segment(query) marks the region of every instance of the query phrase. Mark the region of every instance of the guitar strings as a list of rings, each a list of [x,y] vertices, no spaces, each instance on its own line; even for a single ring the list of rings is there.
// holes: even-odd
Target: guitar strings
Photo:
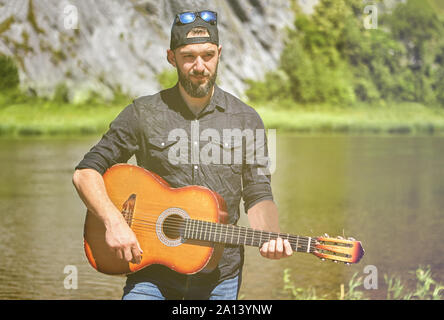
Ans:
[[[298,236],[294,236],[290,234],[286,233],[284,234],[287,235],[292,239],[295,239],[295,241],[298,241],[303,244],[306,242],[312,241],[313,239],[316,239],[316,237]],[[150,202],[150,206],[153,208],[160,208],[164,210],[168,209],[163,203],[159,202]],[[149,217],[153,216],[157,217],[160,215],[157,213],[149,213],[137,212],[137,216],[144,217]],[[202,213],[205,211],[193,209],[194,213]],[[242,228],[246,228],[244,227],[231,225],[223,224],[221,225],[226,226],[232,226]],[[278,236],[282,234],[283,233],[272,233],[274,232],[270,233],[274,236]],[[245,230],[243,235],[247,234],[248,237],[248,231]],[[195,221],[204,221],[202,220],[192,220]],[[255,232],[258,231],[262,231],[260,230],[254,230]],[[308,240],[306,239],[311,238],[312,240]],[[198,231],[192,231],[194,232],[192,233],[196,232]],[[209,221],[205,221],[203,222],[207,222]],[[208,223],[212,223],[214,222],[210,222]],[[269,231],[265,231],[263,232],[267,232]],[[252,230],[254,229],[249,229]]]
[[[197,222],[209,223],[210,230],[207,228],[203,229],[201,225],[187,226],[195,228],[189,229],[190,239],[200,240],[197,234],[202,234],[202,232],[208,232],[213,234],[213,239],[204,237],[204,241],[228,243],[227,238],[229,237],[228,232],[228,228],[232,228],[231,239],[235,236],[234,229],[238,227],[238,231],[237,235],[238,239],[242,234],[244,245],[259,246],[267,241],[261,241],[254,237],[254,232],[259,232],[264,233],[260,230],[257,230],[241,226],[222,224],[200,220],[194,220],[186,218],[190,221]],[[280,237],[285,239],[285,235],[295,251],[297,252],[299,248],[303,248],[303,252],[314,253],[317,249],[317,242],[316,237],[297,236],[293,236],[289,234],[276,233],[272,232],[264,231],[271,236]],[[134,222],[132,225],[136,231],[144,232],[147,231],[155,233],[157,222],[135,218],[131,218]],[[178,218],[171,217],[169,222],[165,221],[162,225],[170,228],[170,231],[175,231],[180,233],[185,227],[185,220],[180,217]],[[309,248],[307,244],[310,240],[311,242]],[[225,237],[225,241],[221,241],[223,237]],[[217,237],[219,237],[219,241],[216,241]],[[220,229],[216,226],[221,226]],[[238,242],[237,244],[242,244]]]
[[[309,240],[303,238],[308,238],[310,237],[295,236],[285,233],[285,235],[288,235],[288,238],[295,239],[295,241],[301,241],[301,244],[304,244],[304,241],[308,242]],[[151,218],[153,216],[158,216],[158,214],[154,213],[144,213],[138,212],[137,214],[143,217],[147,217]],[[217,235],[221,235],[220,234],[221,231],[217,231],[217,227],[215,227],[215,230],[209,230],[211,231],[215,231]],[[242,234],[243,237],[246,234],[248,237],[248,230],[246,229],[245,229]],[[170,226],[174,226],[174,222],[170,223],[166,222],[165,223]],[[280,236],[276,233],[271,232],[271,235],[279,237]],[[182,224],[184,220],[179,219],[180,222],[175,222],[180,224]],[[234,226],[234,227],[243,228],[243,227],[238,226]],[[254,230],[256,233],[256,231],[260,232],[262,230]],[[152,223],[157,224],[152,221],[147,222]],[[202,220],[193,220],[196,221],[204,221]],[[197,232],[195,229],[192,233]],[[223,224],[223,226],[228,226],[224,224]],[[251,233],[253,229],[250,229]],[[137,219],[138,218],[131,218],[133,219]],[[170,220],[174,219],[175,218],[171,218]],[[267,232],[269,231],[265,231],[263,232]]]
[[[278,233],[253,229],[241,226],[230,225],[213,223],[214,222],[201,221],[208,224],[209,222],[210,230],[207,228],[204,230],[203,226],[194,225],[195,229],[189,229],[191,234],[197,233],[208,232],[216,233],[218,235],[228,235],[229,228],[231,228],[233,232],[236,228],[240,231],[236,234],[238,235],[240,234],[249,236],[249,232],[253,237],[254,232],[258,232],[265,233],[275,236],[281,236],[283,235],[296,240],[308,242],[307,237],[301,236],[294,236],[287,233]],[[175,222],[165,222],[161,225],[172,228],[174,232],[175,231],[182,231],[185,227],[185,220],[179,219],[175,219]],[[156,226],[157,222],[133,218],[137,222],[131,225],[145,226]],[[201,220],[190,220],[193,221],[199,221]],[[220,226],[220,228],[217,227]]]
[[[287,233],[276,233],[264,231],[271,236],[277,237],[286,238],[291,242],[296,242],[297,244],[306,245],[310,241],[309,237],[301,236],[294,236]],[[245,227],[231,225],[221,224],[223,226],[232,226],[235,228],[241,228],[237,235],[239,237],[241,236],[246,238],[246,241],[250,240],[254,240],[254,232],[260,232],[263,234],[261,230],[257,230],[249,229],[249,230]],[[184,221],[179,218],[179,219],[169,218],[173,221],[163,223],[166,227],[170,227],[183,228]],[[218,235],[220,240],[223,235],[223,231],[221,226],[220,231],[215,224],[214,226],[210,226],[210,230],[207,232],[212,232],[216,238]],[[137,216],[150,218],[154,216],[157,217],[160,215],[157,213],[149,213],[137,212]],[[166,210],[165,206],[161,203],[157,202],[150,202],[151,207],[156,207],[161,208]],[[196,234],[197,236],[197,232],[201,232],[204,230],[197,230],[197,228],[202,228],[202,226],[195,226],[196,230],[189,230],[191,235]],[[145,220],[149,224],[156,225],[156,222],[149,221]],[[141,226],[147,228],[147,223],[141,225]],[[194,212],[204,212],[199,210],[194,210]],[[155,231],[155,227],[151,227],[153,228],[149,231]],[[208,222],[202,220],[193,220],[195,221],[199,221]],[[225,232],[225,239],[227,236],[227,232]],[[139,219],[137,220],[143,221],[143,219]],[[137,219],[136,217],[131,219]],[[312,241],[313,244],[316,241]],[[312,239],[316,237],[311,237]],[[209,222],[213,224],[215,223]]]
[[[248,230],[246,227],[227,225],[232,227],[234,231],[234,228],[239,228],[239,232],[235,235],[233,232],[231,235],[232,240],[233,236],[240,237],[241,235],[245,242],[255,243],[254,242],[255,239],[257,243],[257,235],[255,238],[253,234],[253,228]],[[303,237],[295,236],[288,234],[276,233],[272,233],[265,231],[268,234],[285,239],[285,235],[289,235],[287,239],[291,244],[300,246],[306,245],[309,241]],[[136,229],[140,231],[149,231],[154,232],[156,228],[156,223],[138,223],[133,224]],[[219,236],[219,242],[221,241],[224,236],[227,241],[228,233],[221,230],[217,231],[217,227],[213,228],[213,225],[210,225],[210,230],[206,232],[209,232],[214,236],[214,240]],[[180,224],[170,225],[171,231],[179,231],[183,230],[184,223],[183,220]],[[190,230],[191,235],[199,233],[205,232],[205,230]],[[310,245],[310,248],[314,248],[315,244],[315,241],[312,241],[312,245]],[[255,231],[260,232],[263,234],[261,230],[254,230]],[[244,232],[242,234],[242,228],[245,228]],[[210,235],[208,240],[210,242]],[[270,236],[268,240],[271,240]],[[218,241],[211,241],[214,242],[218,242]]]
[[[238,245],[242,244],[246,245],[257,246],[261,245],[267,241],[258,242],[257,239],[247,237],[247,241],[241,243],[237,243]],[[300,242],[298,244],[293,240],[289,240],[290,245],[291,245],[293,250],[298,251],[302,248],[304,253],[306,250],[305,248],[309,249],[308,248],[308,247]],[[310,253],[316,250],[316,245],[314,244],[310,244],[309,251]],[[230,242],[208,240],[201,240],[202,241],[206,241],[220,243],[228,243]],[[198,240],[200,239],[185,239],[188,240]],[[141,230],[144,231],[148,231],[145,229]],[[232,243],[230,244],[234,244],[236,243]]]
[[[197,227],[193,229],[189,229],[189,233],[192,235],[197,233],[202,234],[202,232],[208,232],[220,238],[223,236],[227,237],[230,230],[228,229],[232,228],[231,237],[236,236],[244,236],[248,239],[254,239],[254,232],[259,232],[263,235],[264,232],[269,235],[288,239],[289,241],[292,240],[297,241],[302,244],[307,243],[309,237],[301,236],[294,236],[287,233],[278,233],[246,228],[247,227],[220,224],[210,223],[210,230],[208,230],[208,225],[204,230],[203,226],[194,226]],[[185,227],[185,220],[181,220],[174,223],[170,223],[166,222],[161,225],[169,227],[171,231],[175,232],[183,231]],[[149,230],[155,230],[157,223],[145,220],[137,219],[138,221],[131,225],[142,227],[153,227]],[[238,229],[238,233],[234,234],[235,229]],[[133,220],[137,220],[134,217]],[[219,229],[218,226],[222,226]]]

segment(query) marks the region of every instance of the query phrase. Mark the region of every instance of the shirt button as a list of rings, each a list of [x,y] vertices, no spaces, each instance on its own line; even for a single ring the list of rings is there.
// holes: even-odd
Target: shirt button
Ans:
[[[198,168],[197,164],[196,166],[195,164],[194,169],[197,170]]]
[[[163,142],[162,141],[161,146],[164,146],[166,144]]]

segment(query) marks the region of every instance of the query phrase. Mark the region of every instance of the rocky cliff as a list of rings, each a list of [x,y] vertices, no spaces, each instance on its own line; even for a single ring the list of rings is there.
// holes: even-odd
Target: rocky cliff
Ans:
[[[69,88],[70,96],[75,99],[89,90],[93,90],[105,96],[111,96],[117,90],[136,96],[153,93],[160,89],[156,75],[168,69],[173,70],[166,60],[166,50],[169,46],[171,24],[176,13],[185,10],[210,9],[218,12],[220,41],[223,48],[219,72],[219,83],[225,89],[241,97],[245,87],[244,80],[248,78],[260,79],[266,71],[275,67],[283,47],[284,27],[292,24],[294,17],[288,0],[175,0],[167,1],[143,0],[0,0],[0,53],[14,57],[19,67],[22,86],[35,91],[40,95],[51,95],[57,85],[64,84]]]

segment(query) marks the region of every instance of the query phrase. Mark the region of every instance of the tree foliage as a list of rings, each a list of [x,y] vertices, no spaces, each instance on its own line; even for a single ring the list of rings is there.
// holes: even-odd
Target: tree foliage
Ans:
[[[289,97],[300,103],[352,104],[357,101],[375,102],[382,101],[413,101],[428,104],[444,104],[444,40],[442,36],[444,29],[443,18],[426,1],[410,0],[400,3],[392,10],[385,9],[383,14],[379,14],[377,29],[364,29],[364,7],[367,3],[360,0],[320,0],[313,13],[309,16],[297,11],[294,27],[288,31],[288,36],[281,58],[278,70],[267,74],[264,81],[249,81],[250,87],[246,93],[251,100],[271,100],[282,96]],[[284,84],[283,79],[289,80]],[[281,85],[281,90],[276,89]]]
[[[13,60],[9,57],[0,54],[0,91],[3,91],[15,89],[19,86],[20,80],[19,82],[19,77],[18,70]]]

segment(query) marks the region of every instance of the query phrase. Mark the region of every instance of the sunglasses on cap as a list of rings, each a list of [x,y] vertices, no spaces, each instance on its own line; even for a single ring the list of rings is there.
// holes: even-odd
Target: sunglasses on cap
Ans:
[[[212,24],[216,24],[217,22],[217,13],[213,11],[205,10],[204,11],[194,12],[184,12],[176,15],[175,23],[188,24],[194,22],[198,16],[203,20],[207,22]]]

